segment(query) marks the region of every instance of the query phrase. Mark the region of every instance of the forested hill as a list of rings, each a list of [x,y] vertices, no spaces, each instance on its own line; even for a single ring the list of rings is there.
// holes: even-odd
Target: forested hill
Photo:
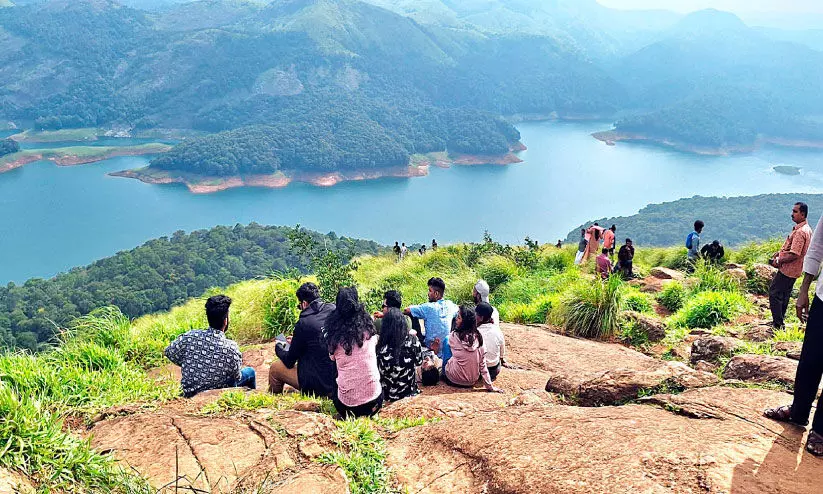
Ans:
[[[617,238],[621,241],[630,237],[637,246],[661,246],[684,245],[686,237],[692,230],[694,221],[700,219],[706,224],[702,237],[704,243],[718,239],[725,245],[732,246],[754,241],[785,237],[791,230],[793,223],[790,216],[793,204],[799,201],[809,205],[809,223],[814,229],[823,209],[823,194],[767,194],[763,195],[725,198],[697,196],[664,203],[646,206],[633,216],[594,219],[572,230],[566,238],[566,242],[577,243],[580,237],[580,229],[597,222],[602,226],[609,227],[614,223],[617,227]]]
[[[174,305],[193,297],[201,296],[209,287],[222,287],[243,280],[266,276],[294,268],[306,273],[305,260],[290,251],[287,235],[289,228],[264,226],[253,223],[247,226],[219,227],[187,233],[180,231],[171,236],[152,240],[137,248],[122,252],[84,267],[75,268],[50,279],[32,279],[21,285],[10,284],[0,288],[0,346],[17,346],[34,350],[42,343],[51,339],[57,326],[65,327],[71,320],[102,306],[115,305],[131,317],[168,309]],[[331,249],[358,254],[379,252],[378,243],[310,232],[315,240]]]

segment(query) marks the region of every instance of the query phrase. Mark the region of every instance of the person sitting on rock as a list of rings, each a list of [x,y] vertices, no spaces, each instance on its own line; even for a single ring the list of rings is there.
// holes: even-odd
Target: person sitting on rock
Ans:
[[[456,316],[458,311],[457,305],[450,301],[443,298],[446,288],[445,283],[441,278],[433,277],[428,280],[428,303],[411,306],[405,309],[404,313],[418,319],[422,319],[424,324],[424,343],[426,347],[435,350],[434,345],[437,341],[437,348],[434,352],[443,360],[448,359],[448,338],[452,323]]]
[[[483,302],[489,303],[490,288],[488,283],[484,280],[481,279],[474,285],[472,294],[475,304],[479,304]],[[499,326],[500,319],[498,310],[492,306],[493,312],[492,316],[493,324]]]
[[[633,258],[635,254],[635,250],[631,239],[627,238],[624,245],[618,250],[618,262],[615,268],[615,271],[620,272],[623,278],[630,279],[634,277],[633,270]]]
[[[288,346],[278,343],[275,347],[277,359],[272,363],[269,373],[269,391],[276,394],[282,393],[285,383],[305,394],[323,397],[333,397],[336,393],[336,384],[337,372],[335,364],[329,360],[327,346],[322,333],[322,328],[329,314],[335,309],[335,305],[321,300],[318,287],[314,283],[308,282],[301,285],[296,292],[299,307],[301,311],[298,321],[295,325],[293,335]]]
[[[377,347],[377,359],[384,396],[387,401],[395,401],[419,394],[416,376],[416,368],[423,365],[422,347],[419,340],[415,333],[410,331],[406,318],[398,308],[388,308],[382,318],[382,326]]]
[[[609,249],[603,248],[601,253],[596,259],[596,271],[600,278],[604,280],[608,278],[612,271],[612,267],[611,260],[609,257]]]
[[[713,242],[704,246],[700,252],[702,258],[713,264],[719,263],[724,256],[725,252],[724,248],[719,240],[713,240]]]
[[[337,369],[337,392],[333,399],[334,406],[342,418],[373,416],[381,409],[384,397],[376,352],[378,340],[372,320],[359,299],[356,287],[344,287],[339,289],[336,300],[336,308],[329,314],[324,326],[324,333],[330,358],[335,362]]]
[[[232,299],[225,295],[216,295],[207,300],[205,306],[209,328],[202,330],[191,330],[178,337],[165,349],[164,354],[171,362],[181,367],[182,375],[181,384],[184,396],[188,398],[206,390],[236,387],[256,388],[256,377],[254,369],[250,367],[241,368],[242,356],[236,343],[225,336],[229,323],[229,309]]]
[[[505,355],[505,339],[499,325],[494,323],[493,318],[493,307],[486,302],[481,302],[476,306],[475,311],[477,319],[477,329],[482,337],[485,354],[484,355],[485,363],[492,381],[494,381],[503,367]]]
[[[477,327],[475,310],[463,305],[459,307],[455,328],[449,335],[448,342],[451,352],[450,358],[444,359],[441,379],[450,386],[464,388],[472,388],[481,377],[488,392],[503,392],[498,388],[494,387],[485,359],[484,340]]]

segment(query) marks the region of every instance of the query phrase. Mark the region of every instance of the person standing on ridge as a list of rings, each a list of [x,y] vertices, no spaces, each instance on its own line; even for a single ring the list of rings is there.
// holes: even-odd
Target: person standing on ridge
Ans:
[[[434,250],[436,250],[438,246],[438,245],[435,239],[432,239],[431,249]]]
[[[398,261],[401,259],[401,249],[398,242],[396,240],[395,245],[393,248],[393,251]]]
[[[400,249],[400,260],[402,260],[406,257],[408,249],[407,248],[404,242],[402,245]]]
[[[635,254],[635,250],[631,239],[627,238],[625,241],[625,245],[620,247],[618,254],[618,262],[615,270],[619,271],[625,279],[630,279],[634,277],[633,270],[633,258]]]
[[[207,300],[205,306],[209,329],[191,330],[178,337],[165,349],[164,354],[170,361],[181,367],[182,374],[181,385],[184,396],[188,398],[206,390],[234,387],[256,388],[256,377],[254,369],[250,367],[241,368],[242,356],[236,342],[226,338],[225,333],[229,326],[229,308],[233,300],[226,295],[216,295]]]
[[[557,248],[559,249],[562,248],[562,240],[559,239],[557,242],[556,247]]]
[[[582,259],[587,249],[588,241],[586,237],[586,230],[581,228],[581,237],[578,246],[578,251],[575,258],[574,264],[579,265],[582,261]]]
[[[603,237],[603,248],[608,250],[608,255],[610,259],[614,257],[615,246],[616,240],[615,233],[616,235],[616,225],[613,224],[609,229],[604,232]]]
[[[803,262],[812,239],[812,231],[807,222],[808,207],[805,203],[799,202],[793,206],[791,217],[795,225],[780,250],[770,259],[769,264],[778,269],[778,273],[773,278],[769,290],[769,303],[772,316],[773,329],[780,329],[784,327],[784,319],[789,303],[790,296],[796,280],[803,272]]]
[[[805,428],[807,424],[823,373],[823,283],[818,283],[815,292],[813,302],[808,301],[811,282],[819,275],[823,254],[823,215],[813,234],[802,266],[803,278],[796,302],[796,313],[801,322],[806,322],[805,335],[796,374],[792,404],[764,410],[764,415],[771,419]],[[816,456],[823,456],[823,397],[818,401],[816,411],[806,445],[806,450]]]
[[[596,257],[596,255],[602,239],[602,235],[603,229],[598,223],[594,223],[587,232],[587,237],[588,243],[586,251],[582,259],[582,262],[586,262],[591,257]]]
[[[700,220],[694,221],[694,230],[687,236],[685,245],[688,250],[687,256],[689,261],[694,264],[700,256],[700,235],[704,227],[704,222]]]

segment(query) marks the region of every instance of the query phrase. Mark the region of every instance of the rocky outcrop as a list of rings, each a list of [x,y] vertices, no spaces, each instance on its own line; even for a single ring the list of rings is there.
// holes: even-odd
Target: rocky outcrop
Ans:
[[[27,479],[20,475],[4,468],[0,467],[0,493],[19,494],[35,494],[36,491],[34,487]]]
[[[823,480],[823,460],[805,454],[798,457],[803,438],[802,431],[761,417],[764,407],[790,402],[790,395],[771,391],[712,387],[673,395],[655,396],[647,405],[589,408],[539,405],[481,413],[468,417],[447,420],[400,432],[389,444],[388,461],[401,483],[414,493],[474,492],[519,493],[694,493],[701,492],[747,494],[771,492],[812,494]]]
[[[666,279],[682,281],[685,277],[685,275],[679,271],[668,268],[662,267],[654,267],[649,272],[650,276],[660,279]]]
[[[797,362],[788,358],[775,356],[745,354],[736,356],[730,360],[723,374],[723,378],[764,383],[773,382],[792,387],[794,383],[797,367]]]
[[[694,364],[699,361],[716,362],[719,358],[724,356],[729,357],[740,346],[741,342],[735,338],[710,335],[704,335],[692,342],[690,361]]]
[[[777,352],[785,352],[787,358],[795,360],[799,360],[800,358],[802,347],[802,342],[790,341],[792,342],[779,342],[775,343],[773,348]]]
[[[637,328],[645,334],[650,342],[657,342],[663,340],[666,335],[666,325],[659,319],[636,312],[632,311],[628,311],[623,314],[626,319],[635,323]]]
[[[725,274],[731,278],[736,280],[738,283],[743,284],[746,282],[748,277],[746,271],[742,268],[737,267],[735,268],[726,269]]]

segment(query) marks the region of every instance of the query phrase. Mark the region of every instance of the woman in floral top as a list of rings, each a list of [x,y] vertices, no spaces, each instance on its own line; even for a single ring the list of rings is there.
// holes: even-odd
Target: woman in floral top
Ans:
[[[399,309],[391,308],[384,314],[377,350],[378,367],[381,375],[381,382],[386,400],[395,401],[419,394],[415,371],[416,367],[422,365],[422,348],[416,335],[409,330],[405,317]]]

